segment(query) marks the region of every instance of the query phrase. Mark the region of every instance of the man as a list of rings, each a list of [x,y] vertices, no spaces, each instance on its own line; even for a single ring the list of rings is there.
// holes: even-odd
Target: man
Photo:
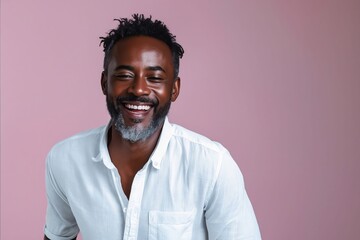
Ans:
[[[119,19],[119,26],[102,39],[105,54],[101,85],[112,121],[108,125],[76,135],[59,143],[53,147],[47,158],[46,185],[48,201],[45,231],[45,239],[75,239],[80,230],[84,240],[137,239],[141,240],[178,239],[261,239],[253,209],[245,191],[242,175],[227,150],[221,145],[195,133],[168,122],[167,116],[171,103],[177,99],[180,89],[179,60],[185,52],[162,22],[134,14],[132,19]]]

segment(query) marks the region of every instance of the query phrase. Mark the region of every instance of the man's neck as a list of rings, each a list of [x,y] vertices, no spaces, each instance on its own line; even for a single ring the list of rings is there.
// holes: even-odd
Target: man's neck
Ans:
[[[143,168],[143,167],[149,159],[150,156],[154,150],[158,141],[163,125],[163,123],[150,137],[143,141],[132,142],[124,139],[118,131],[112,126],[108,133],[110,135],[108,139],[108,149],[111,160],[117,169],[121,177],[121,184],[125,195],[130,198],[131,187],[134,178],[137,172]]]
[[[141,169],[148,160],[155,148],[159,138],[162,130],[163,123],[151,136],[144,140],[141,140],[136,142],[132,142],[123,138],[119,132],[115,128],[113,124],[107,133],[111,136],[108,139],[108,148],[110,156],[112,161],[116,167],[125,167],[131,170],[136,172]]]

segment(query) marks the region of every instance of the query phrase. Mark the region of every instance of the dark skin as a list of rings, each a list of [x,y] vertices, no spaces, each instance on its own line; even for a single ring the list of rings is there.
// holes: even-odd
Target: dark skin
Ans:
[[[126,126],[141,127],[147,127],[160,107],[164,107],[169,101],[173,102],[177,99],[180,89],[180,78],[174,76],[174,70],[170,48],[163,42],[154,38],[145,36],[135,36],[118,41],[113,48],[111,54],[111,59],[107,68],[102,74],[101,79],[102,92],[107,98],[115,103],[116,97],[129,95],[142,96],[158,100],[159,106],[150,106],[150,108],[145,110],[133,110],[126,108],[125,104],[138,105],[144,106],[140,102],[127,102],[117,106],[117,110],[123,114],[124,120]],[[162,129],[162,123],[151,136],[144,140],[133,142],[123,139],[121,135],[112,124],[108,134],[108,149],[111,160],[117,169],[121,177],[121,185],[126,196],[130,198],[132,182],[136,174],[144,165],[148,160],[156,145]],[[45,235],[44,239],[48,239]]]

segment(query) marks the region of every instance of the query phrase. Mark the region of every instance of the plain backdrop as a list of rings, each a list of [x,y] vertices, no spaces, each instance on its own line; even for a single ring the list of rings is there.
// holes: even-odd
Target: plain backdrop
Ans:
[[[53,144],[80,131],[106,124],[109,118],[100,86],[103,53],[98,39],[115,26],[114,18],[127,17],[136,12],[151,15],[164,21],[186,50],[179,72],[182,80],[180,98],[172,105],[170,120],[222,143],[228,148],[244,174],[246,187],[254,207],[263,237],[267,240],[342,239],[358,239],[360,235],[360,14],[360,0],[267,1],[247,0],[221,1],[217,0],[181,1],[149,0],[145,1],[105,0],[92,1],[84,0],[1,0],[1,240],[42,239],[46,205],[46,195],[44,189],[44,176],[45,156]]]

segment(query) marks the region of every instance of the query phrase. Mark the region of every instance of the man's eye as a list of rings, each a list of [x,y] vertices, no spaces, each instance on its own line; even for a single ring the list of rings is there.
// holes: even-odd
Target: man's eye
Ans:
[[[125,74],[119,74],[115,75],[115,78],[120,79],[130,79],[133,77],[131,75]]]
[[[149,79],[147,80],[151,81],[158,82],[163,80],[163,78],[161,77],[152,76],[147,78]]]

